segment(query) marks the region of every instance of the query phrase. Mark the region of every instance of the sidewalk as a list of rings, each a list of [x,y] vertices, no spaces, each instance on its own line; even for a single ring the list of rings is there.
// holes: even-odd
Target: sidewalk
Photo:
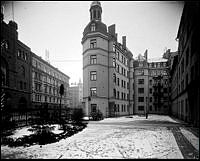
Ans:
[[[195,127],[192,125],[188,123],[173,116],[168,116],[170,117],[174,120],[182,124],[183,126],[184,124],[184,128],[188,130],[194,134],[195,136],[199,138],[199,128]]]
[[[185,159],[199,159],[199,128],[195,127],[194,127],[190,124],[172,116],[170,116],[171,118],[179,123],[184,126],[176,127],[172,127],[170,128],[173,133],[173,134],[180,149]]]

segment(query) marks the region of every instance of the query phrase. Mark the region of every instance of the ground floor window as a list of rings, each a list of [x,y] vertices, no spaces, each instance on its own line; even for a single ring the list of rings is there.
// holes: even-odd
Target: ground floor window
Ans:
[[[141,111],[145,110],[144,109],[144,106],[138,106],[138,110]]]
[[[96,112],[97,108],[97,104],[91,104],[91,112]]]

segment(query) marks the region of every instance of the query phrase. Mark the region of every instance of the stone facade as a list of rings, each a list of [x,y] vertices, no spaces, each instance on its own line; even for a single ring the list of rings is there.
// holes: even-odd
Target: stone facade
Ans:
[[[87,116],[93,111],[97,111],[98,109],[102,112],[104,117],[111,117],[116,116],[127,115],[133,112],[133,97],[129,97],[133,95],[133,91],[131,91],[129,87],[130,83],[133,84],[133,74],[130,78],[130,71],[134,71],[133,70],[130,65],[132,61],[132,54],[126,46],[126,38],[124,35],[122,44],[117,41],[117,35],[115,32],[115,25],[109,26],[107,32],[107,26],[101,22],[102,18],[101,19],[102,10],[100,2],[92,2],[90,9],[90,20],[89,24],[85,28],[83,34],[82,42],[83,50],[83,97],[84,109]]]

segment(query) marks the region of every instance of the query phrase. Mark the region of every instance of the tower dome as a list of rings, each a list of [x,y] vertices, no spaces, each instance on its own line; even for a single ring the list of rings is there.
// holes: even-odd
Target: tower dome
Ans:
[[[98,1],[94,1],[92,2],[90,7],[95,6],[100,6],[101,8],[101,3]]]

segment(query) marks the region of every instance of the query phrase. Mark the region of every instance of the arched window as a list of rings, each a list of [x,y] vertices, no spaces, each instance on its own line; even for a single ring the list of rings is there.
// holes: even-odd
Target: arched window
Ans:
[[[94,18],[95,20],[96,16],[96,10],[93,11],[94,13],[93,19]]]
[[[98,19],[100,19],[100,10],[98,10]]]
[[[95,31],[96,29],[95,23],[91,24],[91,31]]]
[[[8,86],[8,66],[6,62],[2,57],[1,60],[1,85],[4,86]]]
[[[1,43],[1,50],[8,50],[9,48],[9,44],[8,40],[2,40]]]

